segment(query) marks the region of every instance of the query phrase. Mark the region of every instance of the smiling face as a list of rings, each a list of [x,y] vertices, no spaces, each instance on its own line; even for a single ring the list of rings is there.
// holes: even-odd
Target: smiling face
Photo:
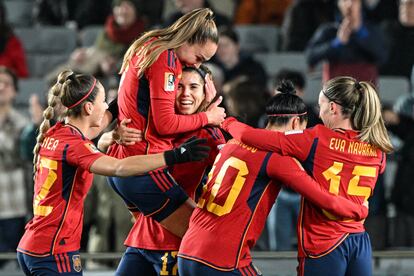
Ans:
[[[217,44],[210,40],[203,44],[195,43],[197,44],[189,44],[188,42],[177,48],[176,51],[177,56],[183,65],[188,66],[198,67],[204,62],[208,60],[216,53],[217,49]]]
[[[204,87],[204,80],[202,79],[200,74],[195,71],[184,71],[181,79],[179,83],[177,92],[175,105],[178,113],[186,115],[192,114],[196,113],[201,104],[205,98]]]

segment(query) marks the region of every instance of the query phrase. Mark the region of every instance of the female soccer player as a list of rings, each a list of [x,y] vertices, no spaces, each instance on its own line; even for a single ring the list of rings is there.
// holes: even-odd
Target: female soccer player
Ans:
[[[320,116],[324,124],[303,131],[282,133],[273,132],[251,128],[232,119],[223,124],[224,129],[228,130],[236,139],[240,139],[244,143],[256,146],[261,149],[275,151],[282,154],[295,157],[299,160],[310,175],[314,177],[323,188],[335,195],[341,195],[357,203],[361,204],[371,196],[379,173],[383,173],[385,166],[385,153],[389,153],[393,149],[383,122],[379,97],[373,86],[366,82],[359,82],[350,77],[337,77],[327,82],[319,95]],[[298,226],[299,240],[299,275],[371,275],[371,247],[368,235],[365,231],[363,224],[353,221],[343,220],[333,215],[328,211],[319,209],[308,201],[304,200],[301,209]]]
[[[189,228],[183,238],[179,251],[179,272],[180,276],[193,275],[261,275],[252,263],[250,252],[262,230],[269,212],[283,184],[296,190],[317,205],[330,210],[343,217],[349,217],[360,219],[360,215],[367,215],[367,208],[363,207],[343,198],[332,195],[323,189],[308,175],[303,170],[293,158],[270,152],[261,151],[236,140],[230,140],[223,148],[216,159],[203,195],[198,202],[198,207],[192,215]],[[294,90],[293,85],[285,84],[278,89],[281,93],[274,96],[267,105],[266,110],[269,120],[267,129],[274,131],[299,130],[306,127],[307,120],[306,107],[303,101],[298,96],[291,94]]]
[[[86,195],[92,183],[93,173],[105,175],[128,176],[145,173],[156,168],[181,162],[200,160],[207,155],[206,148],[199,145],[200,140],[192,140],[186,143],[182,147],[162,153],[145,156],[132,156],[122,160],[104,155],[95,147],[91,141],[105,126],[103,120],[108,106],[105,101],[105,94],[103,86],[91,75],[76,75],[70,71],[64,71],[59,75],[57,83],[51,89],[52,95],[49,99],[49,106],[44,113],[44,120],[40,128],[40,132],[34,152],[35,156],[35,188],[33,205],[34,217],[26,226],[26,230],[17,248],[19,262],[26,275],[59,275],[65,273],[80,275],[82,271],[79,253],[83,214],[83,206]],[[49,128],[49,121],[53,116],[53,107],[57,104],[58,97],[67,110],[65,121],[56,123],[53,127]]]
[[[121,71],[122,75],[118,96],[119,114],[118,118],[119,122],[126,118],[130,118],[132,122],[129,127],[142,130],[144,139],[132,146],[127,146],[115,144],[109,149],[109,155],[117,157],[123,157],[140,154],[156,153],[173,148],[173,138],[178,134],[199,129],[207,124],[218,125],[224,120],[225,114],[224,109],[218,106],[221,99],[211,105],[207,111],[191,115],[179,115],[175,113],[174,104],[177,86],[182,74],[182,64],[199,67],[202,62],[211,58],[216,53],[218,38],[217,29],[213,19],[213,13],[209,8],[195,10],[186,14],[169,27],[151,31],[145,34],[132,44],[125,55]],[[129,206],[138,210],[146,216],[152,217],[171,232],[181,238],[188,226],[188,221],[194,206],[185,193],[174,181],[167,169],[160,169],[143,176],[124,178],[115,177],[111,179],[118,192],[130,201]],[[211,101],[215,94],[215,88],[210,79],[206,77],[206,95],[207,101]]]
[[[163,227],[151,217],[147,217],[138,211],[134,213],[136,221],[125,242],[127,248],[116,271],[116,275],[176,275],[177,271],[177,254],[181,239],[171,233]],[[218,152],[220,145],[225,144],[225,139],[218,128],[207,126],[198,130],[179,135],[174,141],[174,144],[179,144],[188,137],[196,136],[207,140],[207,144],[211,149],[209,157],[203,161],[191,163],[191,170],[188,164],[176,165],[171,168],[171,174],[189,196],[192,199],[196,201],[201,192],[201,185],[207,172],[211,167]],[[206,66],[202,65],[198,68],[194,67],[184,67],[181,80],[178,85],[178,89],[175,104],[176,112],[180,114],[190,115],[200,112],[204,112],[209,104],[206,100],[205,83],[206,76],[211,78],[211,72]]]

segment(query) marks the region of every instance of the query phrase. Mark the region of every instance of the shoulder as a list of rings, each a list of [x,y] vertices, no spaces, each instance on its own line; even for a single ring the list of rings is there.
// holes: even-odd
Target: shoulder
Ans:
[[[199,132],[199,137],[201,138],[205,138],[209,140],[215,141],[220,144],[225,143],[225,139],[220,129],[216,127],[208,126],[204,126],[206,127],[201,128]]]

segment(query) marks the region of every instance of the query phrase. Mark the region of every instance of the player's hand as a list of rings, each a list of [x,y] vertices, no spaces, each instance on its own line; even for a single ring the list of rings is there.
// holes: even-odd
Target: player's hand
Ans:
[[[205,98],[208,103],[210,103],[215,97],[217,93],[215,86],[211,77],[210,74],[207,74],[205,77],[205,88],[206,94],[205,92],[206,97]]]
[[[216,101],[211,104],[206,112],[206,113],[208,120],[208,124],[214,125],[216,126],[220,126],[220,125],[224,120],[226,116],[225,110],[223,107],[219,107],[219,104],[222,102],[223,98],[221,95]]]
[[[363,206],[367,208],[369,212],[369,204],[368,200],[367,200],[363,202]],[[365,217],[364,219],[360,221],[363,225],[366,219]]]
[[[117,128],[113,133],[113,139],[119,144],[125,145],[126,146],[133,145],[137,142],[143,141],[142,140],[143,136],[142,131],[134,128],[130,128],[127,126],[131,121],[131,119],[123,119],[120,124]]]
[[[189,162],[194,161],[199,161],[208,157],[210,147],[203,145],[208,141],[205,139],[199,139],[193,136],[178,147],[164,153],[165,161],[168,166],[176,164]]]

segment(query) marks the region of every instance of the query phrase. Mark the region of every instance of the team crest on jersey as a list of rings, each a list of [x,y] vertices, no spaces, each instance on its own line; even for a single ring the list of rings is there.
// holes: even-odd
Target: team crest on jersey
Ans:
[[[73,269],[77,272],[79,272],[83,269],[82,268],[81,262],[80,255],[73,255],[72,258],[73,265]]]
[[[168,92],[171,92],[175,90],[175,77],[173,73],[166,72],[165,75],[164,86],[164,90]]]
[[[285,135],[297,134],[299,134],[303,133],[303,130],[289,130],[291,131],[287,131],[286,130]]]
[[[98,153],[100,152],[98,148],[94,145],[90,143],[85,143],[87,144],[84,144],[87,149],[91,152],[94,153]]]

